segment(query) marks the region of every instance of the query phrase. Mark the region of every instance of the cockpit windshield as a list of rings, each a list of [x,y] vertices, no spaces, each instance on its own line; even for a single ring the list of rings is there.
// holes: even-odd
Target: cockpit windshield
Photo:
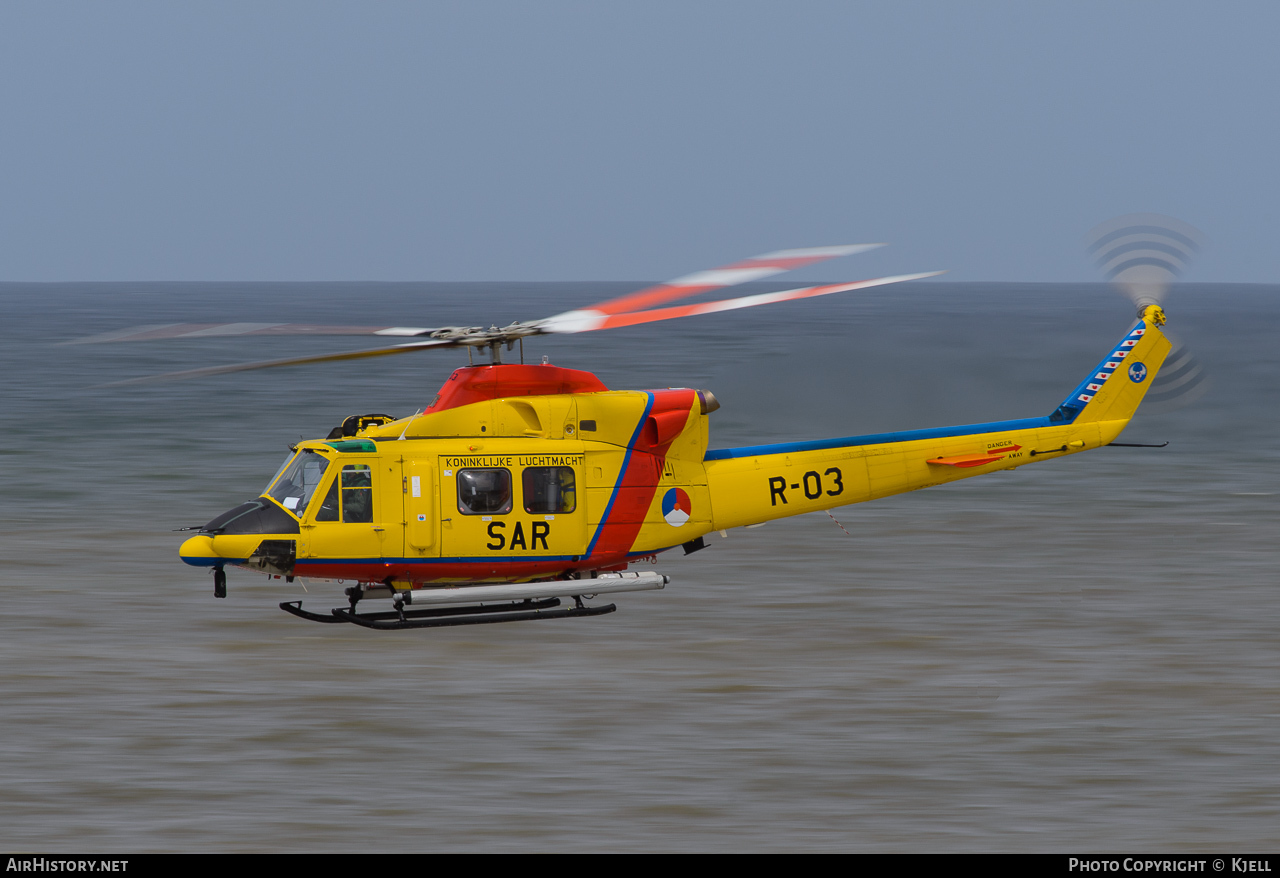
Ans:
[[[318,487],[329,464],[329,460],[321,454],[304,449],[290,462],[285,466],[268,490],[266,495],[274,499],[296,516],[301,517]]]

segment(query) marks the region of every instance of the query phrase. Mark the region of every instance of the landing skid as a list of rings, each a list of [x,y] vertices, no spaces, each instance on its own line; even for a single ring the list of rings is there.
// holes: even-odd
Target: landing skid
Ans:
[[[444,627],[604,615],[616,611],[615,604],[592,607],[585,606],[575,599],[575,607],[561,608],[558,597],[504,604],[493,604],[368,613],[357,613],[349,608],[334,608],[326,615],[303,610],[300,601],[284,602],[279,605],[281,609],[301,618],[322,623],[350,623],[376,630],[399,630]]]
[[[583,579],[445,587],[390,593],[385,585],[357,585],[346,589],[350,602],[349,607],[335,608],[325,615],[302,610],[301,601],[281,602],[280,608],[300,618],[323,623],[351,623],[377,630],[399,630],[604,615],[616,611],[614,604],[592,607],[583,605],[583,596],[590,598],[605,594],[662,589],[670,579],[655,572],[614,572]],[[356,613],[355,607],[366,595],[379,593],[393,597],[395,609],[388,612]],[[573,597],[574,607],[560,608],[560,597]],[[410,605],[425,605],[423,609],[405,609]]]

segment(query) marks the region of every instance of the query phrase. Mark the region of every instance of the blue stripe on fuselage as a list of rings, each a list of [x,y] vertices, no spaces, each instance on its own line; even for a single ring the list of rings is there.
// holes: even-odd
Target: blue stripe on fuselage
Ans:
[[[1106,364],[1126,349],[1123,342],[1135,338],[1141,338],[1146,327],[1145,321],[1139,320],[1130,329],[1123,338],[1066,400],[1049,417],[1035,418],[860,436],[714,450],[707,452],[704,459],[708,461],[787,453],[905,442],[1065,425],[1073,423],[1089,402],[1078,398],[1083,394],[1092,395],[1086,388],[1100,372],[1112,373]]]
[[[1061,425],[1063,421],[1052,421],[1047,417],[1033,418],[969,425],[847,437],[713,450],[706,453],[704,460],[718,460],[787,453],[905,442],[927,439],[956,437],[960,436],[1037,428]]]

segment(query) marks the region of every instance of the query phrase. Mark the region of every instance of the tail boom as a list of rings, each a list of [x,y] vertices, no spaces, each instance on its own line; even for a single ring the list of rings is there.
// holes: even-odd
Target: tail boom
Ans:
[[[1124,431],[1172,346],[1159,328],[1165,318],[1158,307],[1149,306],[1124,338],[1056,410],[1047,417],[930,429],[708,451],[705,460],[714,529],[726,529],[866,501],[1062,456],[1108,444]]]

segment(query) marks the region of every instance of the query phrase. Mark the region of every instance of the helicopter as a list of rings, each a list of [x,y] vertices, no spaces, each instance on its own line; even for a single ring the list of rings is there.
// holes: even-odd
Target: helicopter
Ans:
[[[305,620],[393,630],[602,615],[616,611],[616,604],[586,604],[601,595],[662,589],[670,577],[629,567],[677,548],[688,554],[705,548],[707,535],[1025,466],[1116,443],[1171,351],[1161,304],[1149,296],[1138,302],[1138,318],[1095,368],[1046,417],[722,449],[710,448],[710,416],[721,406],[711,391],[695,389],[611,390],[589,371],[523,362],[523,339],[548,334],[594,331],[834,294],[936,276],[939,272],[899,275],[843,284],[827,284],[692,304],[677,301],[882,245],[850,245],[778,251],[677,279],[611,300],[539,320],[486,327],[333,327],[302,324],[182,324],[136,327],[85,341],[275,334],[361,334],[412,339],[389,347],[195,369],[117,383],[189,378],[247,370],[380,357],[436,348],[467,347],[469,363],[454,370],[429,405],[407,417],[371,414],[350,416],[323,438],[301,441],[260,495],[194,528],[178,552],[184,563],[213,572],[215,597],[226,597],[228,566],[285,579],[345,583],[346,604],[321,613],[303,609],[301,600],[281,602],[280,608]],[[391,599],[389,611],[361,611],[363,600]],[[502,360],[519,345],[520,363]],[[476,349],[487,351],[488,362],[475,363]]]

